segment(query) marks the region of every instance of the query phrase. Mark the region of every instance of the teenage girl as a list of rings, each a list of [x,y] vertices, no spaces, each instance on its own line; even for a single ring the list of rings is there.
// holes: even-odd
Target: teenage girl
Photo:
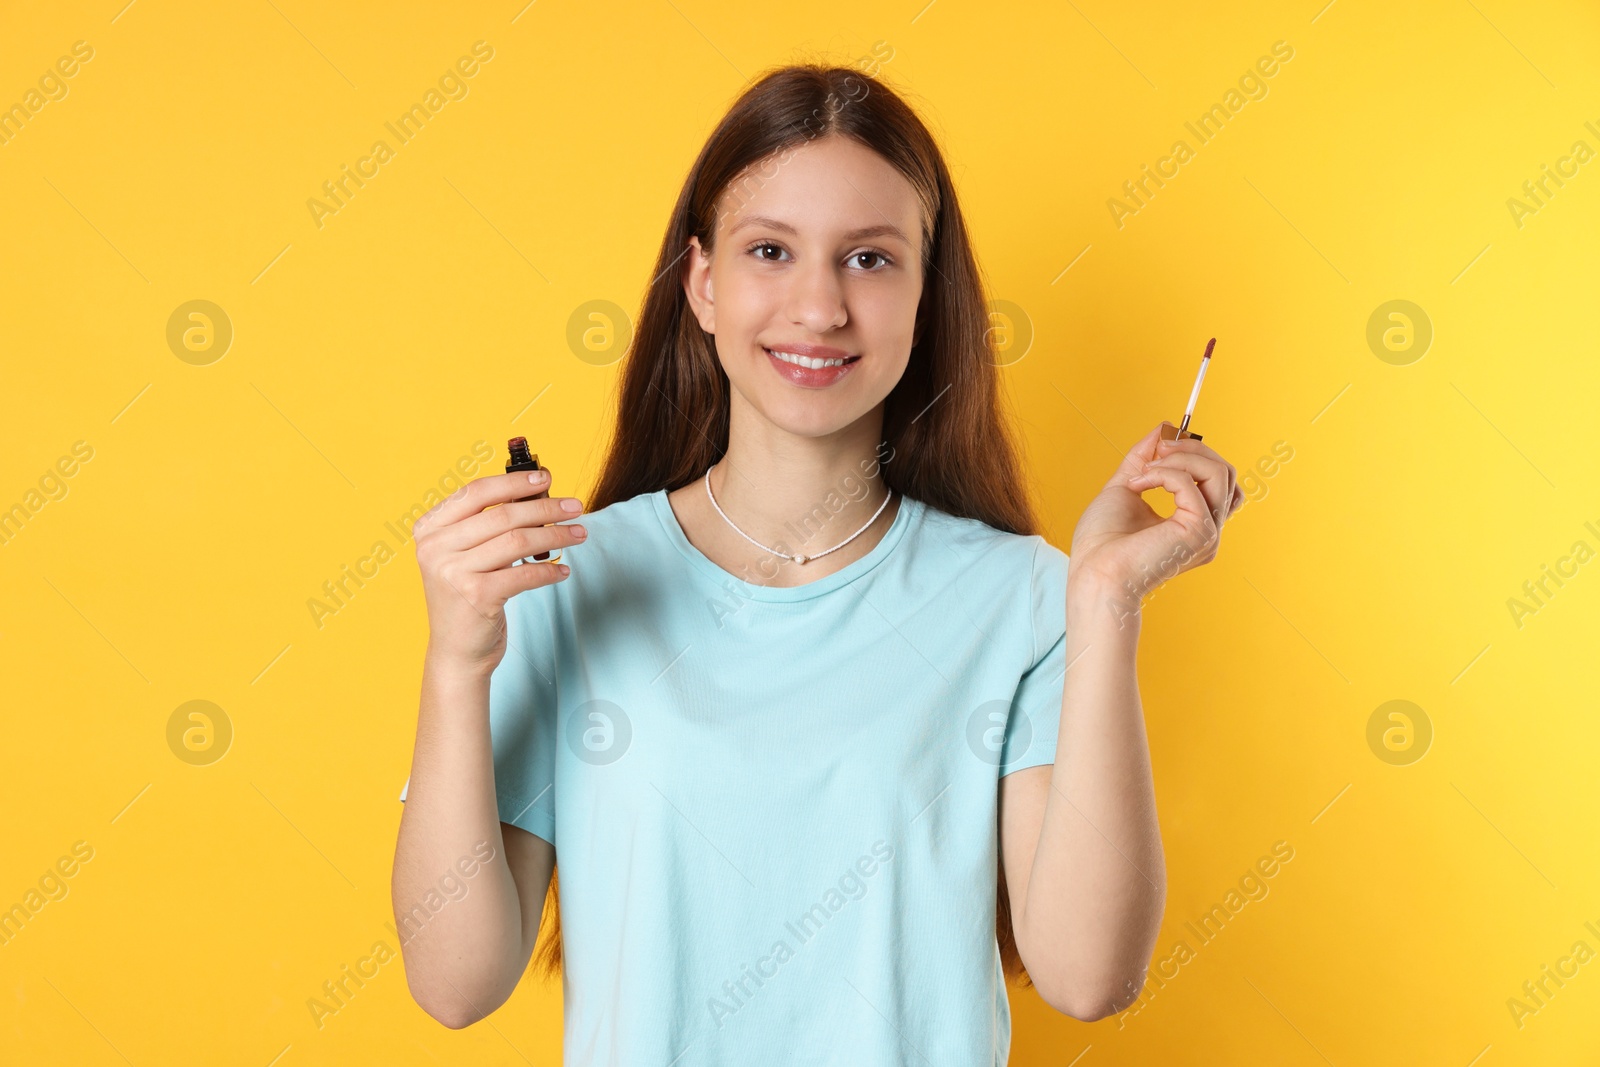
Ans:
[[[945,162],[925,125],[888,86],[849,68],[782,68],[749,87],[710,136],[677,199],[622,374],[615,432],[587,513],[576,498],[522,499],[550,486],[548,472],[479,477],[421,518],[414,532],[430,627],[413,764],[395,858],[393,897],[410,991],[427,1014],[455,1029],[485,1018],[510,997],[540,941],[540,968],[563,976],[565,1063],[606,1065],[1005,1064],[1011,1036],[1006,979],[1028,980],[1054,1009],[1090,1021],[1126,1008],[1139,994],[1165,905],[1164,863],[1135,667],[1141,597],[1172,575],[1214,558],[1221,524],[1243,501],[1232,466],[1200,441],[1161,442],[1158,425],[1131,448],[1076,525],[1069,556],[1040,537],[1002,410],[980,274]],[[1140,497],[1154,487],[1172,493],[1177,511],[1163,520]]]

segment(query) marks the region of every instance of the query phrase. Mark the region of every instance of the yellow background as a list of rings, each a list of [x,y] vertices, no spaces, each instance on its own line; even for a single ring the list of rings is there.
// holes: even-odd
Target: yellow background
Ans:
[[[0,907],[10,907],[78,840],[95,853],[0,955],[0,1060],[22,1063],[559,1063],[560,988],[528,982],[485,1023],[452,1033],[414,1006],[395,960],[318,1029],[305,1002],[390,933],[389,869],[412,740],[426,622],[409,544],[319,629],[306,606],[472,448],[525,433],[565,493],[586,493],[597,472],[617,367],[578,359],[566,341],[569,316],[591,299],[636,311],[672,201],[705,136],[748,79],[771,65],[819,55],[849,64],[888,45],[882,76],[908,94],[945,146],[994,296],[1022,308],[1034,341],[1005,372],[1052,540],[1066,547],[1078,514],[1133,439],[1182,409],[1205,338],[1219,340],[1194,427],[1242,471],[1284,442],[1293,452],[1227,527],[1220,559],[1161,590],[1148,603],[1140,666],[1171,885],[1158,959],[1279,840],[1295,857],[1135,1014],[1084,1025],[1015,990],[1014,1064],[1578,1064],[1600,1055],[1600,963],[1590,962],[1519,1028],[1506,1003],[1600,924],[1593,650],[1600,564],[1589,562],[1519,628],[1506,604],[1581,539],[1597,550],[1595,249],[1600,163],[1590,162],[1520,228],[1505,203],[1600,123],[1600,17],[1592,5],[1342,0],[1287,5],[828,3],[777,7],[690,0],[411,5],[112,1],[6,7],[0,41],[0,105],[18,100],[80,39],[95,54],[0,152],[4,216],[0,508],[19,502],[78,440],[94,454],[0,551],[5,747]],[[338,214],[315,226],[306,205],[480,39],[495,56]],[[1120,229],[1106,205],[1279,40],[1295,51],[1253,100]],[[168,317],[195,298],[222,306],[235,333],[223,359],[196,367],[167,347]],[[167,747],[168,718],[195,698],[218,704],[235,732],[224,759],[192,767]],[[1367,747],[1368,717],[1395,698],[1423,708],[1435,735],[1422,760],[1395,767]],[[1424,308],[1435,337],[1421,360],[1392,366],[1367,347],[1368,317],[1395,298]]]

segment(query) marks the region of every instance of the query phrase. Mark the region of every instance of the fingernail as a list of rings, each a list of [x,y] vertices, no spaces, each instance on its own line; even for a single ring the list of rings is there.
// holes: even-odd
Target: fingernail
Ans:
[[[586,530],[581,526],[573,525],[569,527],[573,537],[580,539],[586,537]]]
[[[561,500],[561,508],[566,511],[573,513],[579,513],[582,509],[582,505],[576,498],[565,498]]]
[[[531,483],[536,485],[544,483],[549,477],[548,472],[542,470],[540,471],[532,472],[528,475],[528,479]]]

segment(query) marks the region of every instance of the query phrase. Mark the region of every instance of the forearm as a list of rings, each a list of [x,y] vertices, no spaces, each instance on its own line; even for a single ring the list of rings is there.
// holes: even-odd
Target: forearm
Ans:
[[[517,888],[508,865],[495,796],[488,708],[488,674],[454,670],[430,659],[424,671],[412,771],[397,844],[391,897],[402,937],[407,936],[406,919],[413,916],[413,926],[402,953],[413,997],[433,1016],[448,1025],[465,1025],[495,1010],[511,993],[529,954],[518,951],[537,931],[525,932]],[[455,870],[468,892],[433,912],[424,904],[443,876]],[[484,841],[494,851],[469,880],[461,878],[456,866],[463,857],[482,858]]]
[[[1136,660],[1140,621],[1136,603],[1123,604],[1130,595],[1097,578],[1068,580],[1066,673],[1057,754],[1026,894],[1022,927],[1033,958],[1028,963],[1037,984],[1050,986],[1056,1000],[1099,1015],[1122,1009],[1137,996],[1155,943],[1165,903],[1165,871],[1146,735],[1137,684]]]

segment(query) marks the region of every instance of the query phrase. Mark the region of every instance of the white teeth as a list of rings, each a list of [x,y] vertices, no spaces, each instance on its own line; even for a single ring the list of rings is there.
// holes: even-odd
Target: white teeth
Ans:
[[[845,360],[841,358],[817,359],[775,350],[767,350],[773,355],[783,361],[813,369],[843,365]]]

